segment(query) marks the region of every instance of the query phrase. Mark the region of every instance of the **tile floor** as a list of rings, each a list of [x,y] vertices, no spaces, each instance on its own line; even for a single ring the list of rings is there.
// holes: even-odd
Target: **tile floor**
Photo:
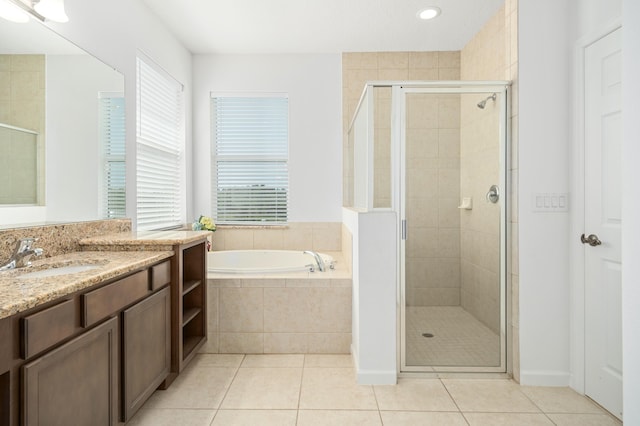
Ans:
[[[479,366],[483,367],[500,365],[500,337],[460,306],[438,306],[436,307],[407,307],[406,314],[406,341],[407,349],[406,353],[407,365],[412,366]],[[433,337],[425,338],[422,333],[431,333]]]
[[[621,424],[588,399],[567,388],[522,387],[508,379],[400,379],[397,386],[379,386],[357,385],[350,355],[233,355],[199,354],[167,391],[157,391],[128,424],[161,426],[238,425],[462,425],[504,425],[613,426]]]

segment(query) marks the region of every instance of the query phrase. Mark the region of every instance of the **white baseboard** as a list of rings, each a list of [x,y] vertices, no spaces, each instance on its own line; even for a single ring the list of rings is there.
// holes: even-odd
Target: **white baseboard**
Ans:
[[[361,385],[397,385],[397,372],[395,371],[363,370],[357,370],[357,383]]]
[[[564,387],[568,387],[570,383],[570,373],[562,371],[535,371],[521,370],[520,375],[520,384],[528,386],[543,386]]]
[[[354,345],[351,345],[351,353],[356,373],[357,383],[363,385],[397,385],[397,371],[363,370],[359,369],[357,352],[355,349]]]

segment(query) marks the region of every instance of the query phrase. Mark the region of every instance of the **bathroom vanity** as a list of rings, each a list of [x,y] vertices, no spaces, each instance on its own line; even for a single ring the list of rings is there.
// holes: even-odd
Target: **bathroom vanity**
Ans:
[[[154,236],[128,233],[84,241],[84,251],[69,253],[33,262],[31,267],[0,273],[0,425],[34,425],[40,423],[110,425],[128,421],[158,387],[166,388],[193,357],[206,338],[206,232],[182,234],[156,232]]]

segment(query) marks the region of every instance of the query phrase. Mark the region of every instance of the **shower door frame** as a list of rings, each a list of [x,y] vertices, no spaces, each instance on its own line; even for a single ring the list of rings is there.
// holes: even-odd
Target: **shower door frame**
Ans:
[[[507,373],[507,302],[510,291],[507,286],[508,271],[507,256],[509,248],[509,203],[510,187],[508,183],[508,176],[510,153],[510,128],[508,119],[510,115],[510,81],[429,81],[427,82],[405,82],[392,85],[392,155],[393,169],[399,171],[393,175],[399,177],[393,181],[393,203],[398,214],[397,227],[398,232],[397,261],[398,285],[397,292],[398,332],[397,353],[398,367],[397,372],[399,377],[430,373]],[[406,203],[406,94],[422,93],[427,94],[489,94],[498,92],[505,101],[500,103],[501,111],[499,121],[500,156],[499,185],[501,194],[500,215],[500,366],[407,366],[406,359],[406,225]]]

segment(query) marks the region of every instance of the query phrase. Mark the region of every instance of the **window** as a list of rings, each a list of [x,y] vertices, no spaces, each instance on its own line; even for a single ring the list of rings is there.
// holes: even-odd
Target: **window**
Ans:
[[[288,99],[286,95],[270,95],[264,96],[257,95],[245,96],[222,96],[212,95],[211,104],[213,159],[212,163],[213,177],[213,210],[217,223],[236,224],[280,224],[287,223],[288,197]]]
[[[186,221],[183,211],[184,199],[184,113],[182,85],[149,60],[138,57],[137,62],[137,219],[137,229],[144,230],[177,227]]]
[[[108,219],[125,217],[125,194],[125,107],[123,93],[116,93],[100,92],[99,97],[99,131],[102,154],[102,178],[101,187],[102,191],[101,204],[101,216]]]

